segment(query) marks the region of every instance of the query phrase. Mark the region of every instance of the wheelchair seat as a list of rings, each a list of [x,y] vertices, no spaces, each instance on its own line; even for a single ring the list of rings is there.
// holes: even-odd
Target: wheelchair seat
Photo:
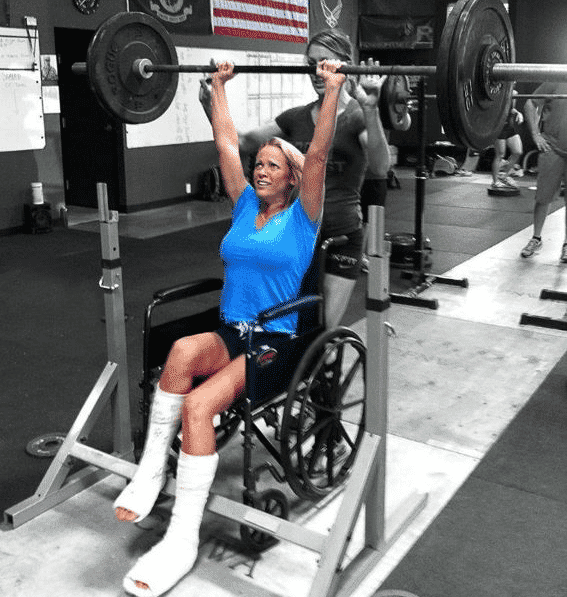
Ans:
[[[253,330],[248,335],[246,389],[241,399],[222,414],[216,428],[217,449],[222,449],[244,422],[244,502],[265,511],[287,518],[287,499],[283,493],[273,489],[260,493],[255,488],[260,471],[269,471],[278,482],[286,481],[300,498],[310,500],[320,499],[344,484],[355,458],[364,429],[364,390],[366,351],[361,338],[348,328],[326,329],[322,288],[326,249],[337,239],[329,239],[320,245],[303,279],[298,298],[267,309],[258,316],[258,324],[298,310],[297,334],[274,354],[266,346],[256,349]],[[217,329],[220,321],[217,296],[213,299],[214,305],[191,315],[177,305],[188,299],[203,303],[204,295],[218,294],[222,287],[222,279],[208,278],[156,292],[145,313],[144,330],[141,410],[143,417],[142,441],[147,427],[152,393],[172,343],[181,337]],[[264,550],[272,541],[271,536],[243,527],[240,534],[248,547]],[[256,467],[252,466],[253,436],[259,440],[283,471],[269,462]],[[166,306],[173,307],[176,317],[156,323],[156,311]],[[266,436],[272,428],[274,437]]]

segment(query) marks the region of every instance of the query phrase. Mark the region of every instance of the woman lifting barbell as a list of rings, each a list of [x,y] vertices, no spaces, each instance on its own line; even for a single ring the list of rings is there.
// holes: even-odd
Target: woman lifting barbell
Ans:
[[[138,561],[124,579],[124,588],[133,595],[152,597],[163,594],[192,569],[197,556],[200,523],[218,462],[213,417],[227,409],[245,388],[245,355],[247,322],[255,321],[259,312],[276,304],[296,297],[313,255],[322,216],[327,157],[332,142],[344,75],[337,72],[340,62],[323,60],[318,63],[317,74],[324,95],[311,142],[305,156],[288,142],[275,138],[263,145],[256,157],[252,187],[246,180],[239,156],[238,136],[229,112],[224,85],[234,76],[232,64],[222,62],[212,77],[212,125],[226,191],[234,204],[231,228],[221,243],[221,254],[226,269],[221,299],[221,326],[217,331],[183,338],[173,344],[154,397],[144,452],[133,480],[115,501],[116,517],[123,521],[136,522],[148,515],[164,483],[167,455],[180,418],[182,422],[182,445],[177,467],[176,497],[169,526],[163,539]],[[296,332],[297,313],[264,324],[257,337],[277,344]],[[193,389],[193,379],[197,376],[209,376],[202,384]]]
[[[379,115],[378,104],[385,76],[367,74],[356,80],[352,77],[343,88],[339,100],[336,130],[327,166],[325,195],[325,207],[321,229],[321,239],[342,235],[348,238],[348,243],[329,247],[324,282],[326,327],[336,327],[344,315],[361,268],[363,248],[363,232],[361,202],[361,188],[368,168],[369,177],[376,181],[373,187],[386,191],[390,157],[388,144]],[[239,137],[241,150],[253,156],[261,144],[272,136],[283,137],[304,152],[308,146],[319,117],[325,89],[322,80],[316,75],[310,75],[313,87],[318,97],[314,102],[285,111],[270,122],[256,129],[241,133]],[[353,62],[353,50],[349,37],[338,29],[321,31],[310,39],[306,53],[307,64],[311,66],[322,60],[338,60],[348,63]],[[203,82],[199,96],[206,113],[210,116],[208,87]],[[368,60],[368,66],[373,66],[373,60]]]

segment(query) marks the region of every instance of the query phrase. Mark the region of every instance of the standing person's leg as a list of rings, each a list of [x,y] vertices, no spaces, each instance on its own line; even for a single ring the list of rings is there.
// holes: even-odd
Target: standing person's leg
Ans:
[[[515,134],[506,140],[506,145],[510,152],[507,162],[507,166],[501,175],[501,180],[508,186],[512,188],[517,188],[517,184],[511,176],[511,173],[514,169],[514,167],[519,160],[523,152],[523,148],[521,138],[519,134]]]
[[[565,216],[565,221],[564,238],[561,252],[560,261],[563,263],[567,263],[567,191],[564,190]],[[567,159],[563,159],[564,165],[563,177],[562,180],[564,187],[567,187]]]
[[[494,156],[491,167],[492,173],[492,182],[493,186],[496,186],[499,179],[499,173],[503,158],[504,158],[506,147],[506,140],[500,138],[495,141],[494,148]]]
[[[521,256],[525,258],[529,257],[538,252],[542,245],[541,236],[544,224],[548,213],[549,205],[552,201],[564,175],[564,160],[553,151],[541,152],[538,157],[538,169],[537,186],[533,216],[533,236],[521,252]]]
[[[510,155],[508,159],[508,167],[505,173],[505,176],[509,176],[514,169],[515,166],[519,161],[523,153],[523,146],[521,138],[519,134],[516,134],[507,140],[508,147],[510,151]]]
[[[326,326],[329,330],[338,326],[347,309],[356,281],[361,270],[363,240],[364,236],[363,230],[359,229],[347,235],[348,239],[346,244],[338,246],[330,246],[327,255],[324,280],[325,312]]]
[[[337,327],[340,323],[347,309],[356,281],[357,280],[326,273],[324,279],[325,309],[326,327],[330,329]]]

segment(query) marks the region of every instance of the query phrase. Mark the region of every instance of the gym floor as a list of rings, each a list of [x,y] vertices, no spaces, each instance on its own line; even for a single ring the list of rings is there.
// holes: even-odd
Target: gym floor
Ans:
[[[561,198],[554,203],[544,230],[542,251],[529,261],[518,256],[530,235],[534,178],[520,178],[521,196],[504,198],[486,195],[490,175],[476,172],[470,177],[450,177],[427,180],[425,232],[433,248],[433,272],[469,281],[468,289],[436,283],[420,296],[438,300],[438,310],[393,304],[388,315],[397,335],[389,341],[389,424],[386,504],[388,515],[414,493],[428,494],[427,505],[353,595],[371,597],[441,513],[567,351],[565,331],[519,324],[523,312],[561,319],[566,315],[564,303],[539,300],[540,289],[567,289],[567,266],[558,264],[565,216]],[[24,448],[33,436],[69,428],[106,360],[98,285],[100,256],[96,213],[70,207],[70,227],[34,237],[19,235],[0,238],[2,253],[2,292],[9,300],[1,326],[3,339],[1,367],[5,397],[0,407],[3,422],[1,486],[3,510],[32,495],[50,463],[27,455]],[[114,522],[111,505],[125,481],[112,476],[13,531],[5,523],[1,531],[0,593],[16,597],[55,595],[81,597],[122,595],[121,579],[137,557],[158,539],[172,502],[162,501],[149,519],[135,527]],[[194,202],[149,213],[120,215],[119,230],[124,273],[131,403],[135,414],[139,392],[141,310],[154,290],[187,279],[222,273],[215,248],[227,227],[227,205]],[[239,550],[235,526],[208,512],[203,523],[200,556],[195,570],[167,595],[281,595],[306,596],[317,567],[317,555],[283,542],[256,558]],[[413,230],[414,183],[412,170],[398,169],[402,189],[389,192],[385,228],[392,233]],[[239,440],[224,448],[213,491],[239,500],[241,479]],[[341,497],[311,509],[293,500],[291,518],[323,532],[331,526]],[[366,337],[364,305],[366,276],[360,278],[343,323]],[[108,446],[108,420],[103,417],[91,436],[93,445]],[[399,270],[391,268],[391,290],[397,292],[411,291],[411,282],[399,279]],[[347,554],[350,559],[363,544],[363,529],[359,524]],[[567,509],[563,503],[556,525],[567,528]],[[499,570],[500,578],[515,571]],[[567,466],[566,452],[559,475]],[[526,541],[520,528],[517,541]],[[495,590],[490,595],[511,595]]]

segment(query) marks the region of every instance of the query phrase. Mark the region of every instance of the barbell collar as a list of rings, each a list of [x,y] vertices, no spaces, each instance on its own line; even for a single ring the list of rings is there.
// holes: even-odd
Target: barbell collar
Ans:
[[[71,69],[72,73],[78,75],[86,75],[87,73],[87,66],[86,62],[76,62],[78,63],[73,63]]]

